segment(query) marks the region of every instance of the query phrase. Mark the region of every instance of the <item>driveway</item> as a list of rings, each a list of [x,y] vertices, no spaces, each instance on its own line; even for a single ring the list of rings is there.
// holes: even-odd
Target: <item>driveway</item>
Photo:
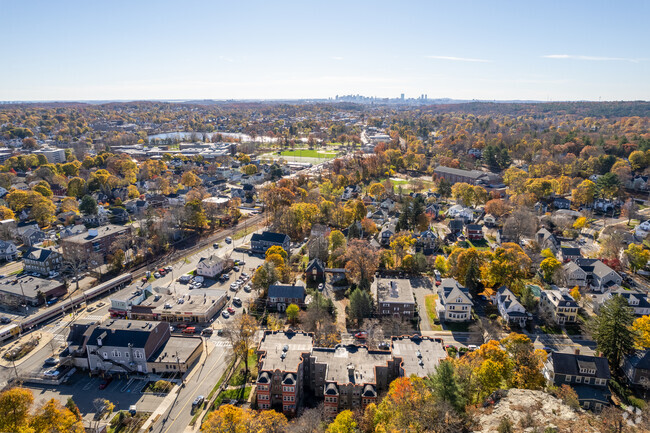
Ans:
[[[420,319],[420,331],[424,332],[427,331],[432,331],[431,325],[427,314],[425,300],[425,296],[431,294],[435,294],[435,286],[430,278],[426,277],[420,277],[418,278],[411,279],[411,285],[413,289],[413,293],[417,304],[418,312]]]

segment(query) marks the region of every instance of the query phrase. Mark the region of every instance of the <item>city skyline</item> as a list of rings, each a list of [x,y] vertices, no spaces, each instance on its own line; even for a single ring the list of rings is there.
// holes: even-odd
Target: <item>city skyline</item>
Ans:
[[[293,0],[272,5],[261,2],[234,3],[189,1],[181,6],[172,1],[98,4],[69,1],[56,3],[4,1],[5,15],[11,19],[0,29],[0,37],[8,41],[5,67],[0,70],[0,101],[98,100],[321,99],[350,94],[396,98],[402,93],[414,97],[491,100],[650,100],[650,55],[647,43],[650,33],[643,20],[650,10],[650,4],[642,1],[612,2],[604,1],[548,2],[536,5],[509,2],[448,4],[439,2],[413,2],[403,5],[380,2],[305,4]]]

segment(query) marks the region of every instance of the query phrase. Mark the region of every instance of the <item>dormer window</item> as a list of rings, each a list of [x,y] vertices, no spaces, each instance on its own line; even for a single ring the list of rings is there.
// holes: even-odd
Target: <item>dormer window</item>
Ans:
[[[457,298],[456,302],[459,303],[463,302],[461,301],[463,300],[459,297],[460,298]]]
[[[580,368],[580,373],[583,374],[587,374],[594,375],[596,372],[596,370],[594,369]]]

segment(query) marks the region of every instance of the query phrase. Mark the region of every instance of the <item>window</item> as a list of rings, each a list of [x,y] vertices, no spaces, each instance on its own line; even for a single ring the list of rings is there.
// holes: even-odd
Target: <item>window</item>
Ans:
[[[129,352],[125,352],[125,357],[128,358],[130,357],[130,353]]]
[[[567,382],[571,382],[572,377],[571,375],[567,375],[566,377],[565,375],[565,381]]]
[[[585,384],[589,384],[591,383],[591,379],[590,377],[586,377],[584,381]]]
[[[577,383],[581,383],[582,379],[582,377],[580,376],[576,376],[576,381]]]
[[[258,399],[261,400],[269,400],[269,397],[271,397],[267,394],[258,394]]]

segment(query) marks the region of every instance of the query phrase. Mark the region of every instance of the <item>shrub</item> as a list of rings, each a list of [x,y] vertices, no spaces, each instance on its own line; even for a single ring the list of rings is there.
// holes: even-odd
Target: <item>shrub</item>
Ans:
[[[501,420],[497,429],[498,433],[514,433],[513,424],[509,417],[508,416],[504,416]]]
[[[562,400],[565,404],[574,410],[578,410],[580,406],[578,396],[575,390],[571,387],[565,384],[558,388],[556,392],[556,396]]]
[[[645,401],[642,399],[632,396],[628,396],[627,399],[628,403],[632,406],[633,406],[642,410],[645,409],[646,405],[647,405]]]
[[[490,320],[496,320],[498,319],[498,315],[496,314],[490,314],[489,317]]]
[[[153,385],[153,390],[156,392],[164,393],[168,392],[172,389],[173,385],[169,382],[164,380],[159,380]]]

